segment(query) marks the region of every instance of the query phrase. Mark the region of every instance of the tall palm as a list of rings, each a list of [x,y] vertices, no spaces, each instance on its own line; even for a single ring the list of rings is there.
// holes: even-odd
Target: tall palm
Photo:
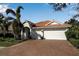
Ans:
[[[12,24],[13,24],[13,29],[14,35],[16,39],[20,39],[21,35],[21,29],[23,26],[20,20],[21,14],[20,13],[22,8],[23,10],[23,7],[22,6],[18,6],[15,11],[11,9],[7,9],[6,12],[7,14],[11,13],[12,14],[16,17]]]

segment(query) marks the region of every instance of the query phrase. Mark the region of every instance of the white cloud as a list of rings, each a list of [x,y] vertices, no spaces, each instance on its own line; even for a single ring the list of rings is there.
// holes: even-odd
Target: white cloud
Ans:
[[[8,4],[0,4],[0,13],[4,13],[6,10],[7,9],[9,8]]]

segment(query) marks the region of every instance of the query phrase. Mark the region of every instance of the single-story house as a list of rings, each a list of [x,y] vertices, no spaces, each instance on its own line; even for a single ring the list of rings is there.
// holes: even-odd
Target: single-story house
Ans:
[[[29,27],[30,29],[31,34],[30,32],[30,34],[33,39],[39,39],[52,40],[67,40],[65,33],[66,32],[68,27],[70,27],[70,25],[68,24],[62,24],[54,20],[45,20],[47,21],[36,22],[38,23],[33,23],[29,21],[28,20],[25,24],[24,22],[24,27]]]

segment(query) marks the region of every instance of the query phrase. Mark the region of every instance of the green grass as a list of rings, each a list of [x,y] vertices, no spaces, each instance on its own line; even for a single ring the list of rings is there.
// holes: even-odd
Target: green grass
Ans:
[[[68,41],[74,46],[79,49],[79,39],[75,40],[77,39],[72,39]]]
[[[23,41],[24,40],[16,40],[13,38],[4,38],[0,37],[0,47],[6,47],[14,45],[19,43]]]

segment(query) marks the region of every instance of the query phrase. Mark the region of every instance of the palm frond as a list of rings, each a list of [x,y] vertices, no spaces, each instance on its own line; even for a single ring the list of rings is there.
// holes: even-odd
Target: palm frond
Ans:
[[[1,12],[0,14],[0,18],[4,18],[4,16]]]
[[[14,20],[16,18],[10,17],[6,17],[5,20]]]
[[[69,3],[47,3],[52,6],[55,11],[61,11],[69,5],[71,4]]]
[[[6,12],[6,14],[9,14],[10,13],[14,15],[15,17],[16,15],[15,11],[11,9],[7,9]]]
[[[74,19],[78,17],[79,17],[79,14],[76,15],[72,17],[74,18]]]
[[[18,8],[17,6],[16,12],[19,13],[20,13],[20,10],[25,8],[21,7],[23,6],[19,6]]]
[[[0,19],[0,23],[4,22],[2,21],[4,20]]]

